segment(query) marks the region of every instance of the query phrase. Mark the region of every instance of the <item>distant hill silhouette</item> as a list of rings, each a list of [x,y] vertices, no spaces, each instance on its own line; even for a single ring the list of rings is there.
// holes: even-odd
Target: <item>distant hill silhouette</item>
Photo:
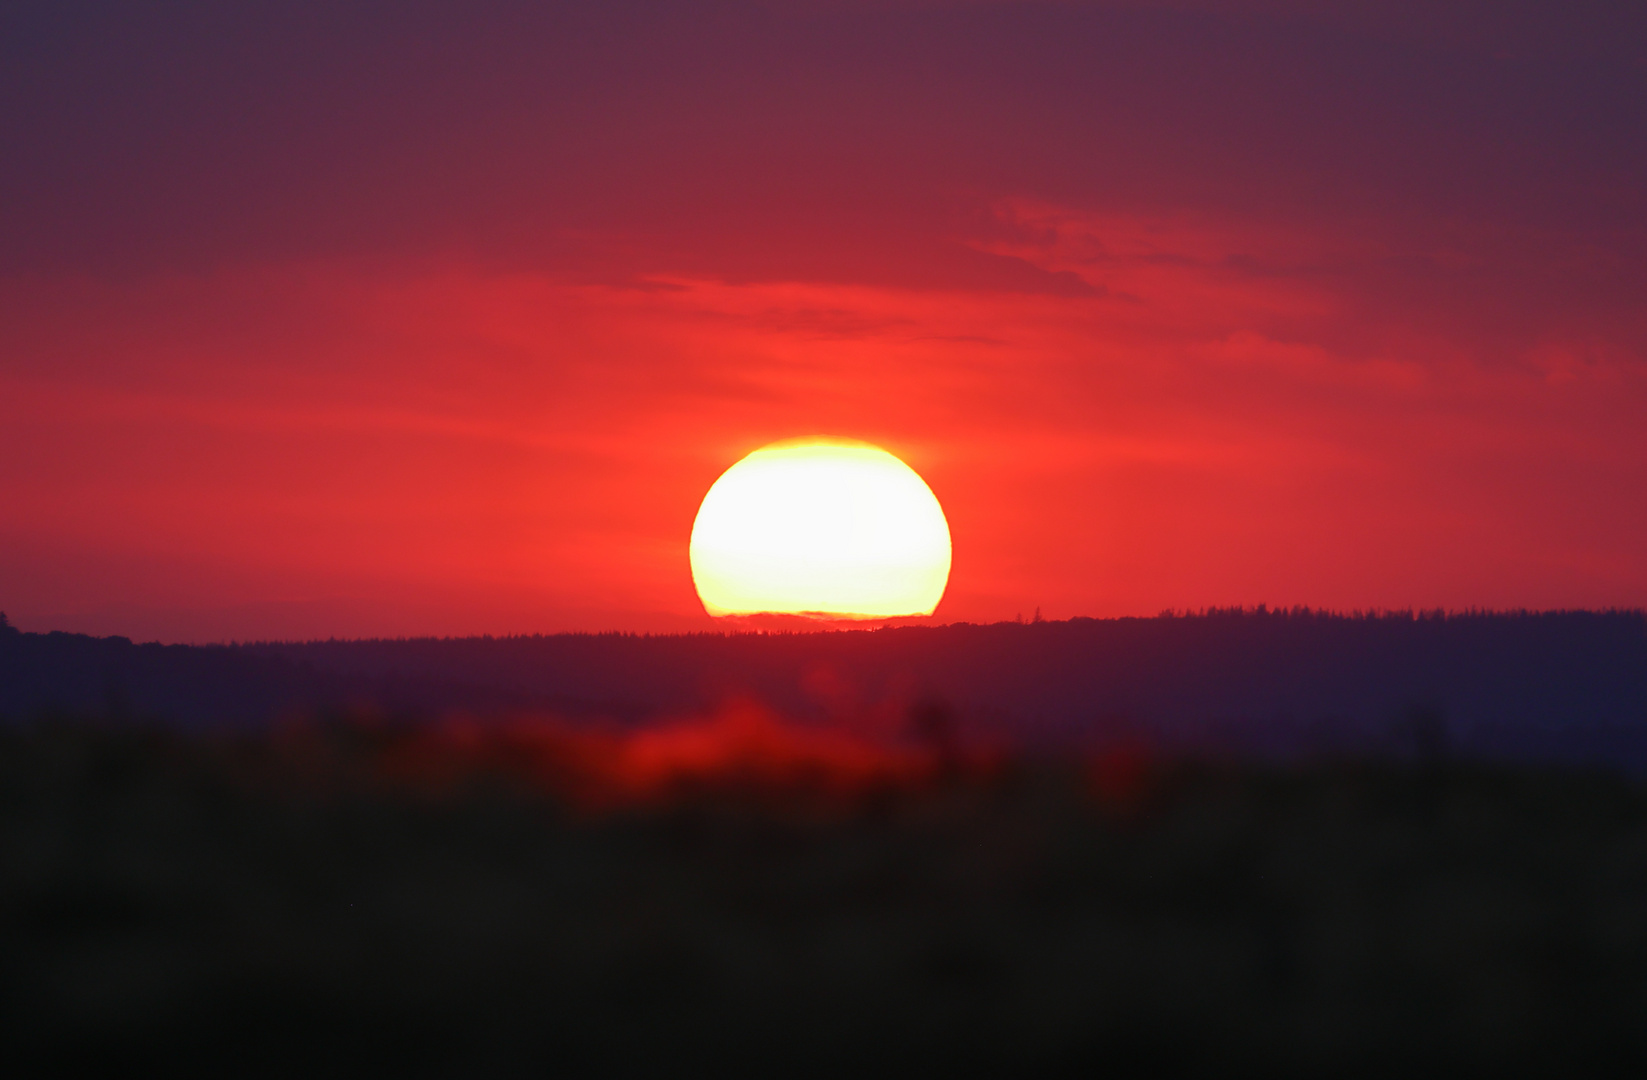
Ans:
[[[639,636],[618,634],[272,643],[208,647],[137,645],[125,639],[0,631],[0,716],[21,720],[44,713],[167,719],[187,724],[259,725],[289,714],[369,710],[413,718],[462,711],[480,716],[529,711],[630,722],[707,711],[733,698],[754,698],[800,720],[945,714],[966,737],[1034,747],[1128,741],[1170,752],[1207,751],[1268,758],[1347,754],[1435,757],[1450,754],[1611,764],[1647,770],[1647,618],[1640,612],[1602,612],[1343,615],[1257,609],[1143,618],[891,628],[838,633]]]

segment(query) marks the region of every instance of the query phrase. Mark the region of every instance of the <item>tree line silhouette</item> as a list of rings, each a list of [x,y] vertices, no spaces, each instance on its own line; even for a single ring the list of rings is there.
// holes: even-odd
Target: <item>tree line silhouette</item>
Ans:
[[[1426,757],[1461,754],[1647,767],[1647,619],[1641,611],[1335,613],[1258,608],[1131,618],[896,627],[855,632],[638,635],[621,633],[256,643],[215,646],[135,644],[124,638],[0,630],[0,716],[21,721],[47,713],[245,727],[293,716],[368,712],[412,721],[460,712],[479,717],[529,712],[629,724],[714,710],[730,700],[752,699],[804,723],[896,714],[930,726],[936,708],[961,737],[1029,748],[1139,741],[1167,752],[1208,751],[1263,758],[1368,753]]]

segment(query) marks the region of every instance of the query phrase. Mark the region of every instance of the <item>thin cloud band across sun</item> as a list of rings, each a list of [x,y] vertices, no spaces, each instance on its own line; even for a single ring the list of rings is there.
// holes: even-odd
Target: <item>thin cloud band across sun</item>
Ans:
[[[822,437],[779,442],[758,449],[729,468],[708,490],[696,518],[690,539],[690,563],[699,598],[711,616],[781,613],[845,619],[930,615],[946,589],[952,558],[950,530],[937,497],[915,471],[889,452],[866,443]]]

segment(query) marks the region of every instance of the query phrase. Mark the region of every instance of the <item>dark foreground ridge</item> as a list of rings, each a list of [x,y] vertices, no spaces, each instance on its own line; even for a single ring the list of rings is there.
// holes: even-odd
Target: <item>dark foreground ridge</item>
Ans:
[[[0,631],[0,717],[24,720],[45,714],[158,719],[192,725],[254,727],[291,716],[370,712],[425,720],[458,712],[481,717],[530,713],[631,723],[713,711],[734,700],[753,699],[797,720],[819,722],[924,709],[942,711],[961,737],[1022,747],[1142,742],[1166,753],[1207,752],[1264,760],[1354,756],[1445,756],[1600,764],[1647,772],[1647,621],[1641,612],[1348,616],[1262,609],[1152,618],[898,628],[846,633],[638,636],[621,634],[263,644],[223,647],[136,645],[124,639]]]
[[[1647,791],[1618,775],[1441,764],[1276,769],[1153,765],[1119,758],[857,775],[850,784],[724,772],[598,807],[474,739],[426,760],[409,731],[339,727],[230,739],[159,729],[48,724],[0,732],[0,1033],[11,1066],[70,1076],[152,1067],[240,1076],[380,1072],[411,1076],[680,1075],[704,1066],[789,1076],[942,1071],[970,1075],[1238,1075],[1567,1074],[1647,1066]]]
[[[392,1070],[403,1075],[676,1075],[706,1066],[788,1076],[895,1072],[1263,1075],[1534,1074],[1647,1066],[1647,787],[1647,636],[1640,613],[1341,618],[1300,612],[793,635],[589,636],[189,648],[0,630],[0,954],[0,1045],[32,1072],[83,1075],[149,1065],[243,1076]]]

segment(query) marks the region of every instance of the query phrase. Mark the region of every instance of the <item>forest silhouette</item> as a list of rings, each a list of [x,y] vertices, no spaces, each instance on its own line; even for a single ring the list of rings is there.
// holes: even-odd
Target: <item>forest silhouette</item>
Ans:
[[[1637,772],[1647,767],[1647,618],[1640,612],[1338,614],[1261,608],[1148,618],[890,628],[830,633],[606,634],[165,646],[69,634],[8,633],[0,642],[0,717],[22,720],[45,714],[156,720],[191,726],[252,727],[290,718],[371,715],[413,723],[458,713],[476,719],[533,714],[574,722],[631,724],[714,712],[732,701],[754,701],[800,724],[870,719],[884,728],[920,709],[943,708],[957,737],[1024,750],[1139,742],[1170,754],[1209,752],[1258,759],[1455,754],[1501,759],[1601,764]]]

